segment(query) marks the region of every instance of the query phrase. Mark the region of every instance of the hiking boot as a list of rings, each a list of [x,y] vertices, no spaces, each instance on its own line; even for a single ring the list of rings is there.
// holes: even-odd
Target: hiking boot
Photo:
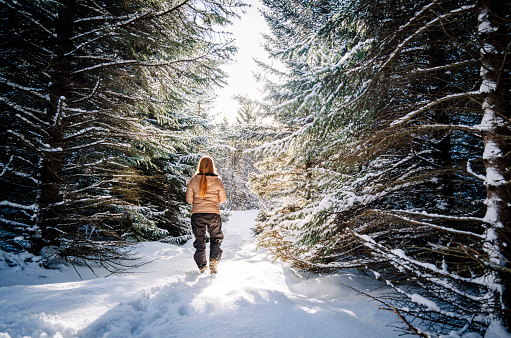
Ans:
[[[207,271],[208,267],[206,266],[202,266],[204,267],[199,267],[200,272],[201,274]]]
[[[212,274],[216,274],[217,272],[217,264],[216,260],[212,259],[211,261],[210,259],[209,265],[210,273]]]

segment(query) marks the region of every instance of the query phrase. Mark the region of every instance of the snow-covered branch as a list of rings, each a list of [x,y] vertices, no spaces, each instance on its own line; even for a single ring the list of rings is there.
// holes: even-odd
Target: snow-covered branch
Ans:
[[[2,102],[8,106],[23,114],[32,120],[34,120],[42,126],[49,126],[49,123],[40,119],[33,114],[33,113],[28,110],[32,108],[22,106],[12,101],[5,97],[1,96],[0,97],[0,102]],[[42,115],[43,115],[43,111],[37,111]]]
[[[31,22],[33,23],[51,36],[55,38],[57,38],[57,34],[53,31],[47,28],[39,21],[34,18],[32,14],[25,10],[12,6],[11,2],[3,0],[0,0],[0,3],[14,10],[19,13]],[[16,3],[18,2],[13,2]]]
[[[74,71],[73,70],[73,74],[77,74],[85,72],[96,69],[114,67],[130,65],[133,65],[145,67],[161,67],[170,66],[181,63],[185,63],[197,61],[206,57],[211,53],[207,53],[196,57],[176,60],[172,61],[168,61],[154,62],[150,61],[128,60],[114,60],[110,62],[106,62]],[[91,56],[93,57],[86,56],[83,58],[92,59],[104,59],[106,58]]]
[[[484,238],[483,234],[479,234],[468,231],[459,230],[452,228],[441,226],[428,222],[421,221],[402,216],[402,213],[406,214],[429,217],[450,219],[457,220],[468,220],[472,221],[477,220],[482,222],[484,220],[482,218],[468,217],[459,217],[453,216],[432,214],[422,213],[404,210],[378,210],[376,209],[373,211],[383,214],[392,216],[413,224],[421,225],[429,227],[434,228],[448,232],[462,234],[476,237],[480,238]]]
[[[379,66],[380,71],[386,68],[399,54],[404,48],[408,44],[421,34],[435,25],[439,24],[442,20],[455,15],[461,14],[474,9],[475,5],[461,7],[444,14],[438,16],[432,20],[422,26],[410,35],[398,45],[395,49],[381,66]],[[399,29],[396,34],[402,33],[408,25],[412,23],[414,19],[413,19]],[[418,12],[414,18],[418,18],[426,8],[435,4],[434,1],[428,5],[422,10]]]
[[[399,125],[409,120],[418,114],[422,112],[432,108],[441,103],[447,101],[467,97],[472,97],[480,95],[482,93],[479,91],[472,91],[470,92],[465,92],[454,94],[449,95],[428,103],[419,108],[392,122],[390,125],[394,127]]]
[[[4,84],[13,88],[19,90],[26,92],[45,100],[48,101],[50,100],[49,95],[42,94],[39,92],[43,91],[42,89],[23,86],[10,81],[9,80],[2,77],[0,77],[0,83]]]
[[[467,167],[467,172],[471,175],[483,181],[486,181],[486,176],[478,174],[474,172],[471,166],[471,161],[475,160],[473,159],[468,159],[466,169]]]

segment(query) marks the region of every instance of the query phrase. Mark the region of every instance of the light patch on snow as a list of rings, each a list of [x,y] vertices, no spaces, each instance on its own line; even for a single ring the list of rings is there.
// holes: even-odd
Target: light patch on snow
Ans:
[[[15,271],[0,265],[0,337],[213,337],[373,337],[376,331],[381,338],[397,336],[394,328],[387,325],[399,321],[392,313],[378,309],[369,298],[362,296],[343,284],[368,292],[375,289],[375,280],[356,274],[343,274],[304,276],[280,263],[270,261],[264,250],[257,248],[251,231],[258,211],[242,211],[233,213],[229,221],[224,224],[223,258],[217,275],[199,274],[193,259],[192,240],[181,247],[157,242],[147,242],[140,246],[139,252],[148,263],[129,274],[96,279],[83,265],[77,267],[85,280],[80,281],[72,267],[63,267],[62,271],[41,269],[35,263],[23,264]],[[101,278],[105,271],[97,270]]]

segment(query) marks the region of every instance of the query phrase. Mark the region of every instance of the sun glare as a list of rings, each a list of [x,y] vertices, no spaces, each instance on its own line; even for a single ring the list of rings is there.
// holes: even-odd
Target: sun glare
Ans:
[[[215,102],[215,105],[211,112],[214,117],[215,121],[220,122],[226,117],[231,124],[235,121],[239,105],[233,96],[238,94],[247,96],[253,99],[261,99],[263,83],[258,83],[254,78],[253,74],[260,72],[260,70],[253,59],[267,61],[268,59],[262,46],[263,40],[262,34],[268,30],[265,22],[259,11],[261,7],[260,1],[252,1],[252,6],[247,9],[246,13],[242,15],[240,19],[236,20],[229,30],[233,33],[238,51],[234,58],[233,62],[223,67],[224,71],[228,73],[227,85],[217,91],[218,96]]]

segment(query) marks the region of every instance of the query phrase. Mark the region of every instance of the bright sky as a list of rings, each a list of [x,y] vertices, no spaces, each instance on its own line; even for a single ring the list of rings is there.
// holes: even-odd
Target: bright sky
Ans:
[[[227,80],[228,84],[223,88],[217,91],[218,95],[215,106],[211,112],[216,122],[221,122],[225,116],[231,123],[236,121],[236,113],[239,107],[238,102],[231,97],[237,94],[245,94],[254,99],[260,99],[261,93],[262,83],[257,83],[252,74],[262,71],[257,66],[253,59],[267,61],[268,59],[262,46],[263,40],[261,34],[268,31],[265,21],[257,9],[262,7],[260,0],[249,0],[252,5],[240,19],[235,21],[230,30],[234,35],[235,43],[238,48],[238,52],[234,57],[235,61],[222,68],[230,75]]]

